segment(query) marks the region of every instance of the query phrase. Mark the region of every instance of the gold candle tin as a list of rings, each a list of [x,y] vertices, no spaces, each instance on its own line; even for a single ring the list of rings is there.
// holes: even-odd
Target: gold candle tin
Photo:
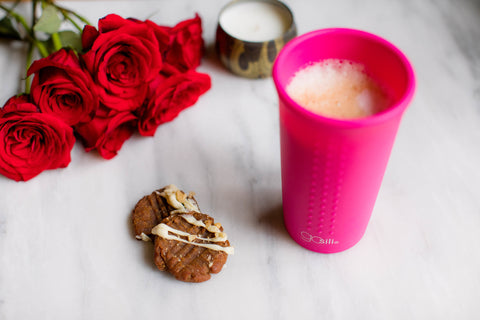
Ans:
[[[236,0],[227,4],[220,12],[217,26],[216,37],[216,52],[223,65],[232,72],[237,75],[248,78],[265,78],[271,76],[273,64],[276,57],[285,44],[297,35],[297,30],[291,10],[286,5],[279,1],[273,0]],[[237,6],[242,3],[248,3],[269,4],[276,10],[280,10],[284,14],[286,26],[280,36],[264,41],[253,41],[229,34],[221,24],[222,14],[233,6]],[[243,23],[243,20],[237,23]]]

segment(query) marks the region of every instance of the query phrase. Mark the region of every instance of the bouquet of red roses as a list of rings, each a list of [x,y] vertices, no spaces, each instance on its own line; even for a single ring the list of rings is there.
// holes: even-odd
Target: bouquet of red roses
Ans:
[[[62,36],[56,27],[49,34],[48,42],[40,42],[32,36],[31,43],[38,46],[44,57],[33,62],[28,69],[27,76],[33,76],[32,84],[27,84],[25,93],[10,98],[0,111],[0,174],[17,181],[31,179],[45,170],[66,167],[71,161],[70,154],[77,136],[87,151],[96,149],[104,159],[110,159],[116,155],[125,141],[136,132],[144,136],[153,136],[159,125],[172,120],[184,109],[194,104],[202,94],[211,88],[210,76],[194,71],[200,64],[204,49],[200,16],[181,22],[173,27],[161,26],[149,20],[125,19],[117,15],[111,14],[99,20],[97,28],[87,24],[80,31],[81,48],[61,45]],[[22,23],[20,16],[0,4],[0,8],[7,12],[7,16],[0,21],[0,37],[5,29],[11,34],[12,23],[6,24],[6,18]],[[41,18],[35,24],[40,24],[49,7],[53,7],[59,15],[68,16],[71,12],[57,6],[50,0]],[[30,36],[36,31],[33,27]]]

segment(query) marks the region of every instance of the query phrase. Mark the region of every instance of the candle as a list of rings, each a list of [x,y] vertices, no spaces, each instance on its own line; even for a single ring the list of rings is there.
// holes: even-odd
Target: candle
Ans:
[[[237,75],[250,78],[263,78],[271,76],[272,66],[277,55],[286,43],[295,37],[297,32],[292,12],[285,4],[276,0],[233,0],[220,11],[216,36],[216,51],[223,65],[232,72]]]
[[[292,24],[292,17],[290,12],[283,7],[272,2],[258,1],[240,1],[229,6],[223,11],[219,19],[219,23],[225,32],[233,37],[243,41],[258,42],[273,40],[281,37],[289,28]]]

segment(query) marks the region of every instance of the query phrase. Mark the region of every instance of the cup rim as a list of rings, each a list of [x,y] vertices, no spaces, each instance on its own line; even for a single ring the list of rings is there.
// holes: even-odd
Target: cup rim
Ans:
[[[232,0],[223,6],[220,11],[218,15],[217,22],[217,28],[220,28],[227,35],[232,38],[242,42],[243,43],[255,45],[256,44],[261,44],[283,38],[287,34],[294,28],[296,27],[294,16],[292,10],[284,3],[278,0]],[[229,9],[227,8],[242,2],[263,2],[268,3],[279,6],[286,10],[290,18],[289,27],[283,32],[281,36],[267,40],[259,41],[251,41],[242,39],[235,36],[227,32],[224,28],[220,22],[220,19],[225,10]]]
[[[385,122],[400,115],[404,112],[414,95],[416,85],[415,72],[410,62],[403,52],[390,42],[378,36],[371,33],[356,29],[344,28],[326,28],[308,32],[293,39],[286,44],[278,54],[273,66],[272,76],[280,98],[288,102],[289,108],[304,117],[310,118],[316,121],[346,128],[353,128],[376,124]],[[401,97],[391,106],[385,110],[367,117],[348,119],[340,119],[323,116],[312,112],[301,106],[290,97],[286,92],[286,88],[281,86],[279,82],[278,70],[283,63],[286,55],[296,47],[300,43],[308,39],[327,33],[348,34],[353,35],[374,41],[381,44],[395,54],[401,62],[406,72],[407,84],[407,88]]]

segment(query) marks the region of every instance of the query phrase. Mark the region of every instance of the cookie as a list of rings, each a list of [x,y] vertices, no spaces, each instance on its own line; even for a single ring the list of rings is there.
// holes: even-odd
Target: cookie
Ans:
[[[194,197],[193,193],[189,193],[188,195],[173,185],[170,185],[155,191],[139,200],[136,205],[132,213],[132,221],[135,237],[139,240],[149,241],[152,228],[161,222],[165,218],[169,216],[173,213],[192,211],[199,211],[198,204]]]
[[[187,194],[172,184],[163,188],[155,191],[139,200],[132,212],[132,222],[136,240],[154,241],[154,261],[159,270],[170,272],[176,279],[187,282],[202,282],[211,278],[211,274],[220,272],[226,262],[228,254],[233,254],[233,250],[221,225],[215,223],[213,218],[201,212],[193,193]]]
[[[216,273],[220,272],[227,259],[228,255],[234,252],[221,225],[215,223],[213,218],[205,214],[193,211],[191,212],[175,214],[163,219],[161,223],[153,228],[152,233],[155,237],[154,243],[155,247],[155,252],[154,259],[155,263],[160,270],[169,272],[178,280],[189,282],[202,282],[210,279],[212,273]]]

